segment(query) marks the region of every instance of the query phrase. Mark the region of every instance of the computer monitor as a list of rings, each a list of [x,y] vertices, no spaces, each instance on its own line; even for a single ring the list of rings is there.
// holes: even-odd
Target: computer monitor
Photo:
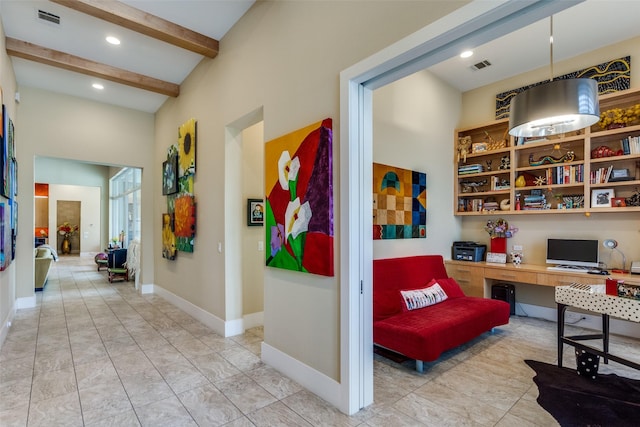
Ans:
[[[598,246],[598,240],[566,239],[547,239],[547,250],[546,263],[550,264],[594,268],[599,267]]]

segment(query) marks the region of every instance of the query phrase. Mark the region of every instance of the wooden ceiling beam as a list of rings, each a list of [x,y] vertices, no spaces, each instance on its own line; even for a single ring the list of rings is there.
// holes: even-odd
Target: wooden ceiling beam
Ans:
[[[132,72],[86,59],[19,40],[6,37],[6,50],[8,55],[17,57],[79,73],[103,79],[172,97],[178,97],[180,90],[179,85]]]
[[[129,29],[145,35],[197,53],[210,58],[217,56],[219,49],[219,41],[181,26],[118,1],[58,0],[51,0],[52,2]]]

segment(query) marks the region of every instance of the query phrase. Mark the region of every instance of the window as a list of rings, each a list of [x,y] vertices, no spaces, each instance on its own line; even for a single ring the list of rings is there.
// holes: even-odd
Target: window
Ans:
[[[123,243],[124,247],[128,247],[129,242],[134,239],[140,239],[140,234],[141,218],[140,214],[141,196],[141,169],[135,168],[124,168],[110,179],[110,243],[113,238],[120,239],[120,235],[124,232],[124,239]]]

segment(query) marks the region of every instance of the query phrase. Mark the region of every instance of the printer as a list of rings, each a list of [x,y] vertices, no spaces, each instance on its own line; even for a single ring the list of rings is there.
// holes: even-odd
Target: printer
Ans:
[[[480,262],[484,260],[484,256],[486,251],[486,245],[468,241],[455,241],[452,246],[452,260],[459,260],[475,262]]]

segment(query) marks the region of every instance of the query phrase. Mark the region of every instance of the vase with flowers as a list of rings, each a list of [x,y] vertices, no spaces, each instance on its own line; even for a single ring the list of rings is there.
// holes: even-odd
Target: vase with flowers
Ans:
[[[57,229],[59,234],[63,239],[61,245],[61,252],[64,254],[69,254],[71,251],[71,245],[70,238],[74,236],[78,232],[79,228],[78,225],[72,225],[68,222],[64,222],[63,224],[59,225]]]
[[[489,235],[491,239],[490,251],[496,253],[506,253],[507,245],[507,238],[512,237],[518,230],[516,227],[510,226],[506,220],[499,218],[499,219],[487,221],[484,229]]]

